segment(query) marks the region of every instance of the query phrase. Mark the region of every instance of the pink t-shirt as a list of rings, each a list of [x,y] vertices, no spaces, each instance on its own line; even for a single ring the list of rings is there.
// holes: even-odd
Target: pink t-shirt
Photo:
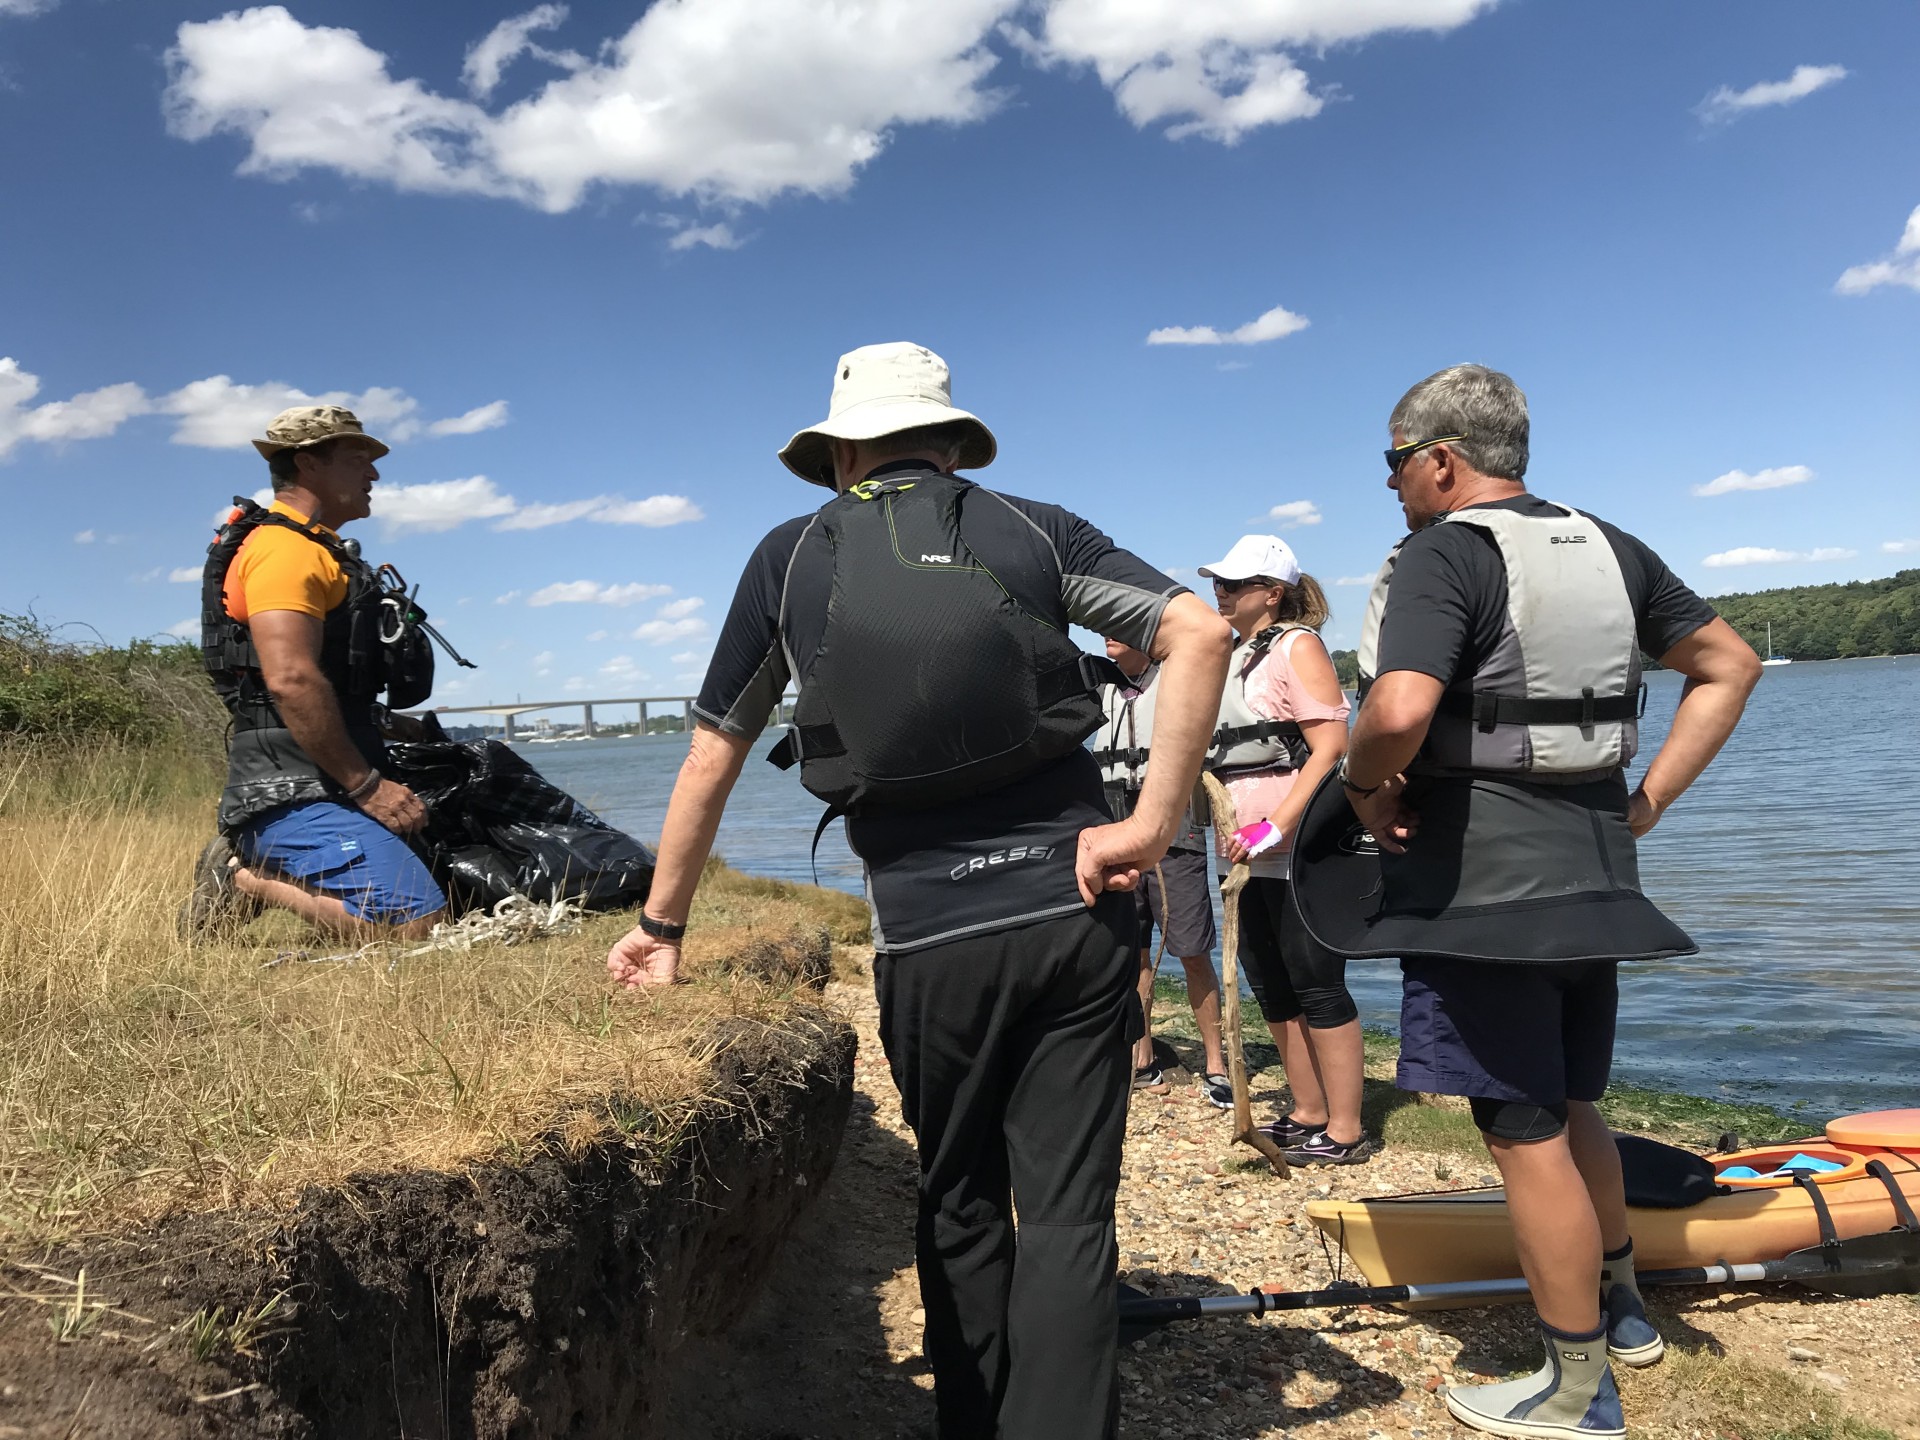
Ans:
[[[1345,721],[1351,709],[1343,693],[1338,704],[1329,704],[1312,695],[1301,682],[1290,660],[1295,643],[1321,643],[1307,631],[1293,630],[1281,638],[1246,677],[1244,693],[1249,706],[1263,718],[1304,722],[1327,720]],[[1267,818],[1285,800],[1297,777],[1293,770],[1274,769],[1248,772],[1224,779],[1241,827]],[[1252,876],[1284,879],[1288,875],[1292,835],[1288,835],[1280,844],[1249,862]],[[1216,832],[1216,849],[1224,867],[1226,860],[1224,838]]]

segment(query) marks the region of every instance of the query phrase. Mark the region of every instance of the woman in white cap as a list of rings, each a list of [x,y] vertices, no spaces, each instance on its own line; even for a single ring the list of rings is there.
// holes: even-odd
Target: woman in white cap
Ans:
[[[1278,1047],[1293,1098],[1292,1112],[1262,1127],[1296,1164],[1360,1164],[1379,1150],[1360,1125],[1363,1059],[1359,1014],[1345,983],[1345,960],[1312,941],[1287,902],[1291,837],[1315,788],[1346,751],[1348,704],[1318,631],[1330,613],[1321,586],[1301,570],[1291,547],[1274,535],[1246,535],[1222,559],[1198,571],[1212,580],[1216,606],[1238,635],[1208,769],[1222,780],[1233,799],[1240,830],[1215,837],[1224,863],[1249,862],[1251,878],[1239,897],[1241,957],[1250,986]]]

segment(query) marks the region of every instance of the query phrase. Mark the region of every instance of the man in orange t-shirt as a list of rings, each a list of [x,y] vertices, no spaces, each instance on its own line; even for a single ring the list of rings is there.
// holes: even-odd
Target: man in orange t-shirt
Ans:
[[[337,528],[370,514],[370,493],[387,446],[367,435],[351,412],[331,405],[282,411],[255,443],[273,475],[274,501],[231,553],[221,587],[224,615],[203,617],[207,652],[225,657],[213,681],[235,718],[228,777],[220,808],[220,834],[203,852],[181,921],[183,932],[197,939],[264,905],[286,908],[322,928],[345,934],[425,935],[444,912],[445,898],[404,838],[425,826],[426,809],[408,787],[381,775],[385,754],[375,708],[383,678],[378,655],[363,655],[370,589],[364,566],[338,542]],[[217,541],[208,565],[221,564],[223,547]]]

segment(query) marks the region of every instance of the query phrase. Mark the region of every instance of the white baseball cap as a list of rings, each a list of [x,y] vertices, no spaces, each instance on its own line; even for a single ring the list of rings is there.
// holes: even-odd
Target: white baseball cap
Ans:
[[[1199,568],[1198,574],[1203,577],[1239,581],[1261,576],[1292,586],[1298,583],[1302,573],[1295,554],[1283,539],[1272,535],[1248,534],[1236,541],[1224,558]]]

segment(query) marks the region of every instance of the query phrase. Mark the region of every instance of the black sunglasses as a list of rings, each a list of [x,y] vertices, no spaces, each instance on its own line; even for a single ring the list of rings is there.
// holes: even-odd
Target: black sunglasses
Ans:
[[[1219,593],[1231,595],[1253,586],[1270,586],[1278,582],[1262,576],[1253,576],[1238,580],[1228,580],[1216,576],[1212,578],[1212,587]]]
[[[1406,459],[1423,449],[1437,444],[1462,441],[1468,438],[1465,434],[1450,434],[1431,438],[1397,447],[1390,447],[1383,452],[1391,475],[1397,476]]]

